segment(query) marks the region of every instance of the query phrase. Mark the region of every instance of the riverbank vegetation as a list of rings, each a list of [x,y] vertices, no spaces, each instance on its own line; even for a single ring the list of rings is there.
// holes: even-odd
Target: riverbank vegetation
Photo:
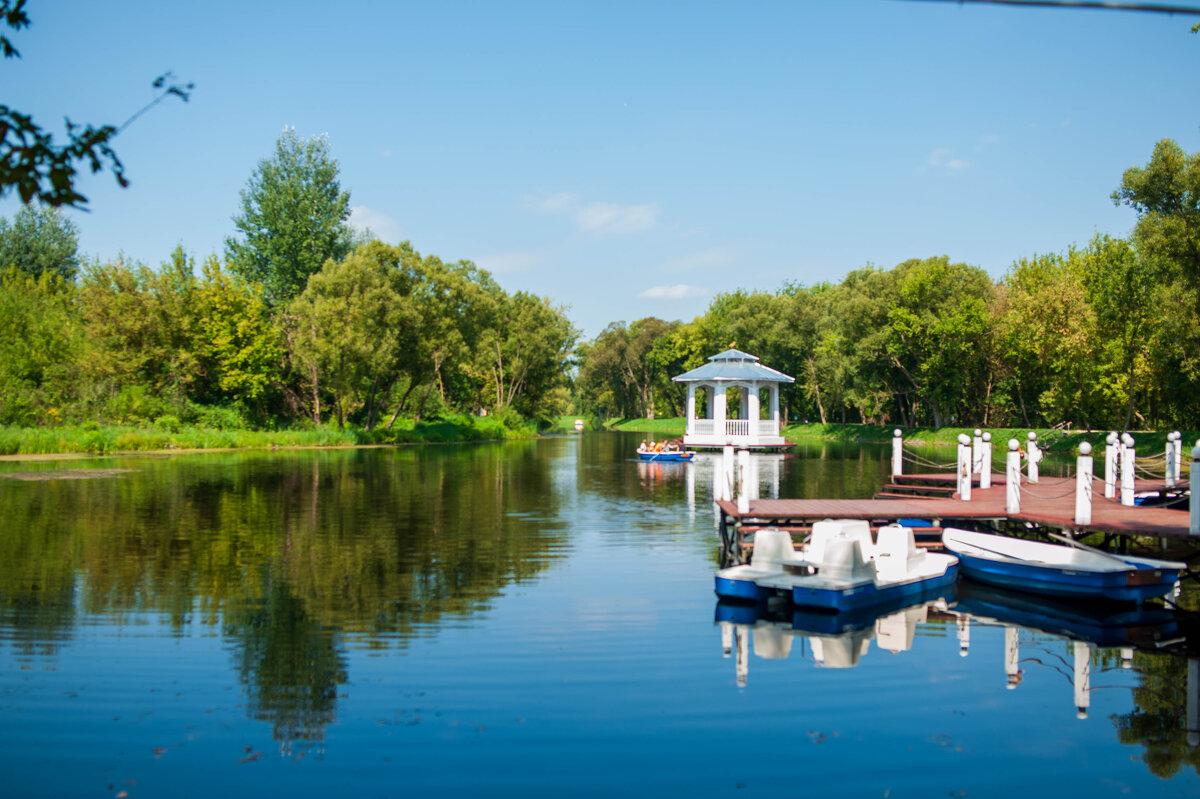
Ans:
[[[582,345],[565,309],[526,291],[509,292],[470,261],[447,263],[404,242],[392,245],[349,226],[349,200],[325,138],[301,139],[288,129],[247,181],[225,252],[199,263],[180,245],[158,269],[119,258],[83,263],[72,223],[54,209],[28,205],[0,226],[0,454],[239,446],[327,445],[497,438],[568,427],[578,417],[592,430],[605,420],[683,416],[686,392],[669,380],[732,345],[797,378],[781,395],[788,431],[860,438],[870,429],[940,430],[951,439],[960,428],[1116,430],[1183,427],[1200,413],[1200,154],[1187,154],[1169,140],[1158,143],[1147,166],[1128,169],[1111,199],[1137,211],[1138,223],[1128,239],[1097,235],[1084,246],[1021,259],[998,281],[980,268],[941,256],[852,270],[841,282],[719,294],[701,316],[687,323],[650,318],[613,324]],[[650,432],[682,434],[682,425],[668,420]]]

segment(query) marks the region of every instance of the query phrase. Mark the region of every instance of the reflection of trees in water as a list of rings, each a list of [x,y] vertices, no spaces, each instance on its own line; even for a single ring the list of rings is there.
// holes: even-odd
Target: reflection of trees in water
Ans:
[[[345,679],[345,665],[331,630],[364,638],[373,646],[403,646],[416,628],[436,624],[445,616],[469,616],[486,607],[505,585],[537,576],[564,552],[565,527],[555,511],[547,452],[530,441],[500,445],[413,449],[300,452],[131,461],[138,472],[119,479],[24,483],[6,493],[6,524],[0,528],[0,621],[32,649],[70,638],[78,609],[100,614],[131,610],[161,612],[180,628],[197,614],[203,623],[223,623],[241,647],[241,670],[252,699],[252,714],[272,723],[280,740],[302,740],[332,720],[337,684]]]
[[[263,596],[257,600],[248,598],[226,609],[224,633],[237,642],[240,677],[248,692],[248,712],[251,717],[272,724],[274,738],[288,751],[298,742],[323,741],[325,727],[334,721],[338,686],[347,680],[345,656],[332,631],[315,622],[306,611],[304,603],[293,594],[288,585],[268,577],[263,580]]]
[[[1114,714],[1111,718],[1122,744],[1143,746],[1143,760],[1154,775],[1164,778],[1172,777],[1187,765],[1200,774],[1200,748],[1193,747],[1187,739],[1185,698],[1187,689],[1197,690],[1187,684],[1187,658],[1172,655],[1137,652],[1134,656],[1134,665],[1140,674],[1139,685],[1133,692],[1134,708],[1127,714]]]

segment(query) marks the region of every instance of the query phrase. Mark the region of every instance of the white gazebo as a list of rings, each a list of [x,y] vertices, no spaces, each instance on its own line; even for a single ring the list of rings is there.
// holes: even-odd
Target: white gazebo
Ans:
[[[687,425],[683,445],[693,447],[721,447],[727,445],[752,448],[781,447],[789,444],[781,435],[779,391],[781,384],[794,383],[794,378],[758,363],[758,358],[734,348],[708,358],[707,364],[672,378],[676,382],[687,384]],[[761,394],[769,390],[769,399],[764,405]]]

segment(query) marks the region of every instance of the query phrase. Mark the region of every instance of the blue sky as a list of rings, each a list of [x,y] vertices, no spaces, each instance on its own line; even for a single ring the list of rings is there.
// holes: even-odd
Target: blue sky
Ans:
[[[469,259],[489,270],[507,290],[529,290],[562,305],[588,338],[611,322],[651,316],[688,320],[704,311],[715,292],[839,281],[851,269],[943,254],[1003,276],[1016,259],[1085,243],[1094,233],[1127,234],[1135,216],[1109,199],[1126,167],[1146,163],[1157,140],[1173,137],[1189,153],[1200,148],[1200,35],[1189,34],[1194,16],[876,0],[764,2],[309,2],[109,3],[31,0],[31,27],[13,38],[23,57],[0,64],[4,100],[59,133],[64,114],[76,122],[119,123],[152,97],[150,82],[167,69],[196,86],[190,103],[168,100],[138,120],[114,141],[133,185],[122,191],[107,173],[82,182],[92,211],[72,214],[88,256],[133,258],[157,266],[178,243],[199,259],[223,249],[244,183],[286,125],[302,136],[327,134],[358,224],[447,260]],[[0,216],[17,210],[11,195],[0,202]]]

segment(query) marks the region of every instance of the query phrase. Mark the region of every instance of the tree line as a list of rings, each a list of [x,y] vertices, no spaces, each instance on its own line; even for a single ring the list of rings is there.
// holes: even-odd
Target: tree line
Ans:
[[[84,264],[78,256],[76,227],[52,206],[26,205],[0,228],[0,424],[29,426],[88,421],[229,426],[272,426],[310,422],[392,427],[398,420],[488,411],[510,422],[559,414],[569,401],[568,364],[579,335],[562,308],[527,292],[509,293],[470,261],[447,263],[404,242],[393,246],[349,227],[349,194],[340,187],[337,163],[323,138],[303,139],[287,129],[247,182],[223,258],[214,254],[199,265],[179,246],[158,270],[122,259]]]
[[[581,349],[576,391],[580,406],[606,417],[681,416],[686,394],[669,380],[733,344],[797,379],[782,395],[789,419],[915,426],[974,425],[1128,429],[1179,425],[1200,413],[1200,153],[1187,154],[1172,140],[1162,140],[1147,164],[1127,169],[1111,200],[1136,210],[1137,225],[1126,239],[1097,235],[1085,246],[1018,260],[1001,280],[993,280],[983,269],[943,257],[908,260],[888,270],[870,266],[852,271],[840,283],[786,284],[775,292],[739,291],[717,295],[703,315],[686,324],[653,318],[613,323]]]

